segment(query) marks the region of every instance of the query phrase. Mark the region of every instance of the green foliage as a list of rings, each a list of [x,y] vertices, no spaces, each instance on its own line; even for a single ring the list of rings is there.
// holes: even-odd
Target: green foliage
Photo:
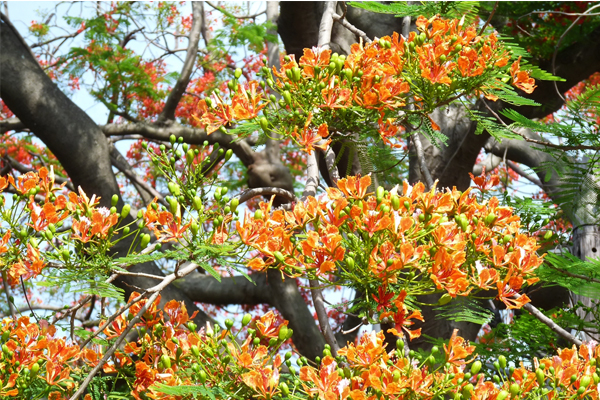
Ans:
[[[499,2],[491,24],[504,35],[512,36],[519,45],[529,50],[534,59],[550,58],[554,52],[559,39],[577,16],[554,13],[552,11],[575,14],[582,13],[595,4],[591,2],[570,2],[550,1],[536,2],[526,1],[524,2]],[[559,51],[576,42],[585,43],[590,33],[600,26],[600,18],[597,15],[581,19],[575,26],[566,35],[560,44]],[[494,2],[482,2],[482,9],[489,13],[494,6]]]
[[[541,280],[554,283],[562,286],[577,294],[595,299],[600,300],[600,260],[591,258],[585,261],[583,261],[568,252],[561,253],[547,253],[545,260],[545,264],[538,269],[538,275]]]
[[[487,308],[482,307],[480,303],[477,300],[469,298],[459,298],[461,299],[456,299],[442,306],[434,307],[436,319],[444,319],[459,322],[469,322],[481,325],[488,323],[493,317],[493,313]]]
[[[215,400],[219,398],[231,397],[231,395],[219,387],[210,387],[195,385],[183,385],[175,387],[162,384],[157,384],[153,387],[159,392],[174,396],[188,396],[190,395],[194,398]],[[242,397],[234,396],[235,399],[240,399]]]
[[[417,17],[422,15],[428,17],[438,14],[443,17],[450,18],[460,18],[464,16],[467,23],[472,22],[476,17],[479,10],[479,1],[465,1],[457,2],[449,1],[431,2],[427,1],[417,2],[410,2],[418,4],[409,4],[405,1],[385,3],[370,1],[364,2],[348,2],[350,6],[364,9],[372,12],[386,14],[393,14],[398,17],[404,17],[406,16]]]

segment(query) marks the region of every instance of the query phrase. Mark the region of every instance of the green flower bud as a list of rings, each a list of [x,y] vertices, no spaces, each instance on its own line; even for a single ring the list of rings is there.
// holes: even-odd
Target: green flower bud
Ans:
[[[248,325],[251,321],[252,318],[250,314],[248,313],[247,313],[243,316],[242,321],[242,326],[244,327]]]
[[[511,397],[515,397],[519,392],[520,390],[520,386],[516,383],[512,383],[509,388],[509,391],[511,395]]]
[[[201,383],[203,384],[205,383],[207,379],[207,375],[205,371],[203,370],[202,369],[199,373],[199,378]]]
[[[496,398],[496,400],[504,400],[508,397],[509,393],[507,391],[503,390],[499,392]]]
[[[471,373],[474,375],[478,374],[482,367],[482,365],[481,361],[477,360],[471,366]]]
[[[145,249],[148,245],[151,239],[149,234],[146,233],[142,235],[140,243],[140,247],[143,249]]]
[[[287,339],[288,333],[288,329],[286,325],[282,325],[279,330],[278,336],[279,340],[281,340],[283,341]]]
[[[242,75],[242,70],[240,68],[236,68],[234,72],[234,75],[235,79],[239,79]]]
[[[504,355],[500,355],[498,358],[498,362],[501,369],[505,369],[507,365],[507,360],[505,356]]]
[[[125,204],[122,209],[120,214],[121,218],[125,218],[129,215],[131,206],[129,204]]]
[[[396,195],[392,195],[391,200],[392,208],[396,211],[399,209],[400,205],[400,200],[398,196]]]

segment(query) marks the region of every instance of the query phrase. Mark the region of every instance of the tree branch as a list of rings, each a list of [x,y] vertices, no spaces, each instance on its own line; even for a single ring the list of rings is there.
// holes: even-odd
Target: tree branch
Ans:
[[[266,273],[248,275],[251,281],[242,276],[222,277],[220,282],[210,275],[200,274],[193,274],[175,282],[176,286],[190,297],[193,301],[217,305],[240,304],[245,305],[272,304],[271,292],[267,284]]]
[[[239,200],[240,204],[241,204],[257,196],[277,195],[284,197],[290,201],[288,202],[295,202],[298,200],[294,194],[284,189],[279,188],[275,187],[266,187],[264,188],[259,188],[249,189],[245,191],[240,195]]]
[[[174,87],[167,98],[164,108],[157,120],[158,123],[163,123],[168,120],[174,120],[177,107],[189,83],[192,72],[196,61],[202,25],[202,21],[203,7],[202,2],[192,2],[192,12],[193,18],[192,25],[189,36],[189,42],[188,49],[181,73]]]
[[[9,308],[10,313],[14,321],[18,320],[17,319],[16,315],[16,311],[11,299],[10,289],[8,285],[8,280],[6,271],[3,270],[1,274],[2,274],[3,287]]]
[[[335,1],[327,1],[324,5],[324,11],[321,20],[319,28],[318,44],[319,48],[324,49],[329,49],[331,40],[333,25],[333,16],[335,13],[337,2]]]
[[[205,130],[201,129],[183,126],[176,123],[168,126],[160,127],[144,123],[137,123],[135,124],[107,124],[100,127],[106,136],[140,135],[148,139],[168,142],[171,135],[178,137],[182,137],[185,142],[191,144],[201,144],[207,140],[210,144],[219,143],[220,147],[231,148],[237,157],[247,166],[253,164],[255,160],[255,153],[245,139],[234,142],[232,137],[217,131],[208,136]]]
[[[0,134],[4,134],[5,133],[13,130],[18,132],[23,131],[27,129],[25,125],[19,119],[15,117],[12,117],[7,119],[3,120],[0,121]]]
[[[367,43],[371,43],[372,41],[368,36],[367,34],[350,23],[343,17],[335,13],[333,13],[332,18],[337,22],[353,33],[361,38]]]
[[[337,341],[329,323],[329,319],[326,311],[322,292],[318,281],[311,278],[310,283],[313,302],[321,329],[326,341],[331,348],[331,353],[333,357],[336,357],[339,347]]]
[[[530,303],[526,303],[523,307],[539,320],[548,326],[549,328],[560,336],[572,343],[580,347],[582,344],[581,340],[578,339],[562,328],[549,318],[545,316],[542,312]],[[518,299],[522,296],[516,293],[513,297],[516,299]]]
[[[309,154],[307,160],[307,179],[304,191],[302,195],[301,200],[302,201],[306,200],[310,196],[316,196],[316,193],[319,181],[319,173],[317,161],[315,152],[312,152],[312,154]]]
[[[517,165],[513,162],[509,160],[506,160],[506,165],[518,174],[543,189],[543,187],[542,182],[538,179],[528,174],[524,171]]]
[[[137,175],[131,166],[116,148],[115,146],[111,144],[110,155],[112,164],[128,178],[130,179],[138,191],[144,204],[148,205],[152,201],[152,197],[156,197],[161,204],[168,208],[169,206],[162,195],[155,189]]]
[[[267,160],[272,163],[281,163],[281,156],[279,134],[271,130],[267,135],[266,146],[265,153],[266,151]],[[275,68],[280,69],[280,51],[278,42],[273,42],[269,41],[267,44],[267,49],[268,65],[270,69]],[[276,25],[279,15],[279,1],[269,1],[267,4],[266,14],[267,12],[267,20]],[[274,94],[277,100],[281,100],[281,96],[278,92],[270,90],[271,94]],[[277,36],[277,29],[275,25],[273,29],[268,31],[268,33]]]
[[[427,187],[427,191],[434,187],[434,182],[429,171],[425,158],[422,144],[418,132],[416,132],[409,137],[414,141],[415,147],[417,154],[417,159],[421,172],[425,179],[425,183]]]

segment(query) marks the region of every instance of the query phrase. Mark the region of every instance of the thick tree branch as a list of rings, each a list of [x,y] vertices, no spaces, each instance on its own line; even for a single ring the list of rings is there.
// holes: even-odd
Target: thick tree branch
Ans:
[[[237,304],[244,305],[270,304],[272,301],[269,287],[267,285],[266,274],[252,274],[248,276],[252,279],[252,282],[242,276],[226,277],[222,277],[220,282],[210,275],[200,274],[192,274],[178,281],[174,284],[194,301],[204,303],[219,305]]]
[[[307,162],[307,179],[304,191],[302,195],[301,200],[302,201],[306,200],[310,196],[316,196],[317,189],[319,180],[319,171],[315,152],[308,155]]]
[[[415,132],[411,137],[414,143],[417,154],[417,159],[421,172],[425,179],[425,183],[428,191],[434,186],[434,182],[429,171],[425,157],[422,144],[420,138],[419,132]]]
[[[170,93],[167,99],[163,110],[159,116],[157,122],[162,123],[168,120],[174,120],[176,109],[189,83],[192,72],[196,61],[202,25],[203,15],[203,6],[202,2],[192,2],[192,24],[189,36],[189,42],[188,49],[181,73],[174,87]]]
[[[18,118],[12,117],[7,119],[3,120],[0,121],[0,134],[3,134],[10,131],[15,131],[20,132],[27,129],[25,125]]]
[[[160,127],[145,123],[139,123],[135,124],[107,124],[100,127],[106,136],[141,135],[148,139],[168,142],[171,135],[178,137],[182,137],[185,142],[191,144],[202,144],[205,140],[211,144],[218,143],[222,147],[231,148],[237,157],[247,166],[253,164],[255,160],[255,153],[250,146],[245,140],[234,142],[233,137],[217,131],[209,135],[202,129],[188,127],[177,124],[173,124],[169,126]]]
[[[240,204],[241,204],[255,197],[260,196],[274,195],[281,196],[285,198],[290,202],[296,202],[297,200],[296,196],[291,192],[287,191],[287,190],[275,187],[268,187],[266,188],[259,188],[249,189],[245,191],[240,195],[239,200]]]
[[[540,180],[528,174],[524,171],[516,164],[510,160],[506,160],[506,165],[518,174],[541,188],[543,188],[542,183]]]
[[[268,284],[271,289],[271,304],[276,307],[283,317],[289,321],[289,326],[294,331],[292,339],[294,344],[303,355],[313,360],[318,356],[322,356],[322,351],[325,343],[324,339],[315,322],[313,315],[307,306],[303,298],[298,289],[298,285],[295,279],[284,278],[280,271],[271,269],[267,273]]]
[[[327,1],[324,5],[324,10],[319,28],[318,42],[318,46],[322,49],[330,49],[330,45],[334,19],[333,21],[333,16],[335,13],[337,2],[335,1]]]

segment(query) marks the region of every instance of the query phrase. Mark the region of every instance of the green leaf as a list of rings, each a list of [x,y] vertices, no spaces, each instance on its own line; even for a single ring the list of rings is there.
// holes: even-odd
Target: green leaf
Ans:
[[[207,399],[216,400],[217,398],[214,392],[219,396],[226,394],[223,390],[218,387],[212,388],[208,388],[204,386],[183,385],[177,386],[170,386],[160,383],[159,383],[152,386],[151,388],[159,392],[174,396],[181,397],[191,395],[195,398],[199,397],[201,399]],[[224,397],[218,397],[221,398],[226,398]]]
[[[488,309],[481,307],[478,301],[467,298],[459,298],[461,299],[456,299],[445,305],[437,307],[434,307],[437,319],[446,319],[458,322],[470,322],[482,325],[488,323],[493,317],[493,313]]]

